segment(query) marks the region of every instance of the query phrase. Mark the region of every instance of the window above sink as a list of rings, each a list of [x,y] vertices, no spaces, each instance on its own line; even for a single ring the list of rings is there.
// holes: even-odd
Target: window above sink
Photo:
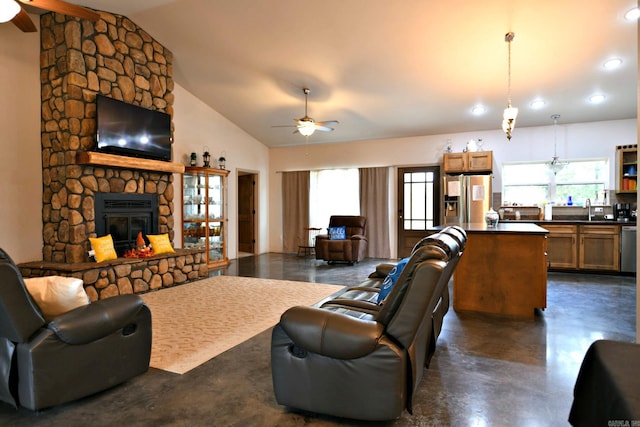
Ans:
[[[502,167],[502,195],[503,205],[517,204],[518,205],[539,206],[550,202],[557,206],[584,206],[589,198],[592,206],[607,204],[606,191],[609,187],[609,160],[605,158],[589,159],[569,160],[564,168],[555,174],[548,168],[546,161],[504,163]]]

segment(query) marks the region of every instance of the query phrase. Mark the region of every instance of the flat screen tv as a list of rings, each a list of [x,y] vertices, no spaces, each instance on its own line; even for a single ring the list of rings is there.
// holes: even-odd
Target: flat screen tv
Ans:
[[[97,151],[112,154],[166,161],[171,161],[172,151],[171,116],[165,113],[148,109],[97,94],[97,107]]]

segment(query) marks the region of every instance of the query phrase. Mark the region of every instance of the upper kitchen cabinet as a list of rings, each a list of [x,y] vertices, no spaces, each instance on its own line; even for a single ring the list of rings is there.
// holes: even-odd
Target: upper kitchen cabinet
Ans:
[[[470,172],[475,173],[492,173],[493,157],[492,151],[479,151],[477,152],[445,153],[443,157],[443,168],[445,173],[466,173]]]
[[[616,147],[617,154],[616,159],[616,193],[637,193],[637,179],[638,175],[637,166],[637,145],[624,145]]]

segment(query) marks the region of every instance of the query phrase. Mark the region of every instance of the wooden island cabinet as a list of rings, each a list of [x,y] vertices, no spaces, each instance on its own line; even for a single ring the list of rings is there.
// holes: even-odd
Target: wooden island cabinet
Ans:
[[[533,318],[536,309],[546,309],[547,283],[547,230],[532,223],[499,223],[497,227],[489,228],[484,224],[461,224],[467,233],[467,242],[464,252],[454,273],[453,294],[453,306],[455,310],[470,311],[511,316]]]

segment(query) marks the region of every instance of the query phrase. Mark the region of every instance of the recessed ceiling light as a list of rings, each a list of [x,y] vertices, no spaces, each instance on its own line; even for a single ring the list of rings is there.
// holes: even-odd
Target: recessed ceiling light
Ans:
[[[597,104],[602,102],[605,100],[605,96],[601,94],[596,94],[589,97],[589,101],[594,104]]]
[[[613,58],[606,61],[605,61],[603,65],[605,69],[609,69],[610,70],[618,68],[622,63],[622,60],[619,58]]]
[[[636,8],[631,9],[627,12],[626,12],[624,16],[626,20],[630,21],[634,21],[638,20],[639,17],[640,19],[640,8],[636,7]]]
[[[485,113],[487,108],[481,105],[476,105],[478,106],[474,106],[471,111],[473,115],[481,115]]]
[[[532,101],[530,105],[532,109],[539,109],[543,108],[546,104],[547,103],[543,100],[539,99]]]

